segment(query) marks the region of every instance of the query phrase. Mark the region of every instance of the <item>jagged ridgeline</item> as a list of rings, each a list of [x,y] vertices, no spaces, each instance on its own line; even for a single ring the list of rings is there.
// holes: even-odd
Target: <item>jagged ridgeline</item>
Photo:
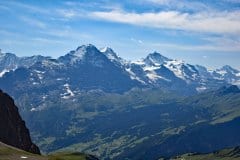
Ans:
[[[19,107],[20,112],[30,129],[33,140],[37,143],[43,153],[58,151],[77,151],[90,153],[104,159],[156,159],[160,157],[170,157],[185,153],[196,152],[205,153],[228,147],[234,147],[240,145],[239,126],[240,106],[240,94],[237,85],[240,79],[240,71],[227,66],[211,71],[202,66],[189,64],[181,61],[168,58],[156,52],[150,54],[144,59],[132,62],[122,59],[111,48],[98,49],[92,45],[84,45],[56,59],[48,57],[37,56],[20,58],[12,54],[3,53],[0,57],[1,71],[0,86],[14,98]]]
[[[101,90],[106,92],[123,93],[135,87],[144,88],[160,88],[175,91],[184,94],[190,94],[206,90],[219,88],[221,86],[228,84],[239,84],[240,80],[240,72],[237,70],[229,66],[225,66],[219,69],[213,70],[207,70],[204,66],[196,65],[192,65],[180,60],[175,60],[164,56],[156,52],[150,54],[145,58],[138,61],[127,61],[120,57],[110,48],[98,49],[92,45],[83,45],[61,57],[54,59],[50,57],[45,57],[40,55],[28,57],[18,57],[11,53],[0,53],[0,86],[7,91],[21,93],[27,89],[27,91],[32,90],[37,91],[42,95],[46,92],[51,92],[48,90],[58,92],[65,98],[73,96],[73,94],[77,94],[83,90]],[[15,87],[17,90],[10,90]]]

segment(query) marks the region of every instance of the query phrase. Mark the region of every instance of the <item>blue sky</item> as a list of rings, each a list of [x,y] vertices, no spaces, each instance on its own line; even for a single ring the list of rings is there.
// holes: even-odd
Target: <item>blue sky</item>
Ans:
[[[16,1],[12,0],[2,0],[0,3],[0,47],[3,52],[11,52],[21,56],[27,56],[36,54],[40,54],[55,57],[61,56],[83,44],[94,44],[99,48],[107,46],[111,47],[122,57],[129,60],[135,60],[144,57],[150,52],[157,51],[166,56],[171,58],[180,59],[192,64],[201,64],[213,68],[228,64],[240,70],[240,0],[144,0],[83,0],[73,1],[53,0],[49,1],[43,0],[21,0]]]

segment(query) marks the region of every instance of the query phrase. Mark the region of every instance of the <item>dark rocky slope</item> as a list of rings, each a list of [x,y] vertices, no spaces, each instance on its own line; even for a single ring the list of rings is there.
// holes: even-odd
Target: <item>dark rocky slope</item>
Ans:
[[[39,149],[31,140],[30,136],[29,131],[26,127],[25,123],[22,119],[20,115],[19,116],[18,108],[15,106],[14,101],[10,96],[0,90],[0,141],[4,143],[18,148],[32,153],[39,154],[40,154],[40,150]]]

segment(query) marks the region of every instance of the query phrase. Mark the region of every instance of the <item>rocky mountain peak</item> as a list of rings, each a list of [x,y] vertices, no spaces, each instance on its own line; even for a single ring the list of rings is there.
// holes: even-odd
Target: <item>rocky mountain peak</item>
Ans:
[[[115,53],[113,49],[108,47],[103,47],[105,48],[100,49],[101,53],[103,53],[110,61],[120,64],[120,65],[124,65],[126,62],[126,61],[117,55],[116,52]]]
[[[229,72],[235,74],[233,73],[237,73],[240,72],[228,65],[226,65],[224,66],[219,70],[225,70],[223,71]]]
[[[237,85],[232,85],[228,86],[225,86],[221,88],[220,88],[218,92],[222,94],[238,93],[240,93],[240,90]]]
[[[160,65],[167,62],[168,61],[172,60],[168,58],[155,51],[155,52],[149,54],[144,60],[145,63],[149,65]]]

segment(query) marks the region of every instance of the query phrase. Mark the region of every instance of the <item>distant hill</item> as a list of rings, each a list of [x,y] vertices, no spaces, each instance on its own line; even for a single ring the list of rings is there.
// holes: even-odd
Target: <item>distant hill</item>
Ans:
[[[207,154],[194,154],[190,153],[186,154],[173,158],[169,159],[172,160],[239,160],[240,158],[240,147],[234,147],[236,148],[225,149],[211,153]]]

